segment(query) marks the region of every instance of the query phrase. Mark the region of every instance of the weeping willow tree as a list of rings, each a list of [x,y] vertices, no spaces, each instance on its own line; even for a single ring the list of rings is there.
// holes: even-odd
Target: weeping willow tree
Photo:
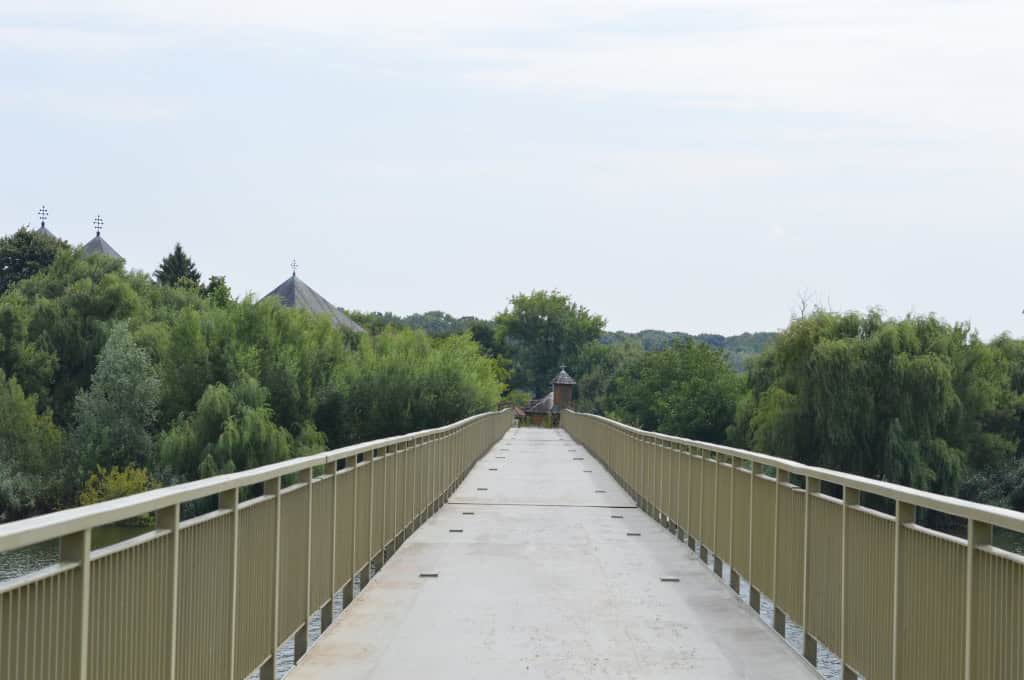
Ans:
[[[999,418],[1019,400],[998,350],[982,342],[967,324],[948,324],[932,316],[885,319],[880,312],[837,314],[820,311],[793,322],[753,365],[748,377],[750,389],[737,408],[736,423],[729,434],[734,443],[801,461],[947,494],[957,493],[964,478],[973,471],[1003,464],[1017,452],[1018,435]]]

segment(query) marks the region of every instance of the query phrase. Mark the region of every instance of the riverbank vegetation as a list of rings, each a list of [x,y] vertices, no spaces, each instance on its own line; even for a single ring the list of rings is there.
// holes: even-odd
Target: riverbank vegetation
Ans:
[[[179,247],[161,264],[161,283],[140,271],[126,271],[118,258],[88,256],[49,236],[23,230],[0,241],[0,406],[0,520],[7,520],[167,484],[238,470],[370,439],[442,425],[497,406],[506,371],[466,334],[434,339],[421,331],[390,328],[377,335],[354,335],[333,327],[327,319],[268,300],[257,303],[252,296],[234,300],[223,277],[212,277],[207,285],[198,284],[198,273]]]
[[[970,327],[927,316],[888,318],[878,311],[842,314],[821,310],[805,313],[779,333],[752,333],[731,337],[650,331],[609,333],[604,318],[555,290],[517,294],[490,320],[434,312],[403,317],[388,313],[350,313],[369,333],[356,335],[337,329],[324,317],[247,296],[236,300],[222,276],[203,278],[180,244],[160,265],[154,278],[106,256],[88,256],[49,236],[22,230],[0,242],[0,521],[169,484],[240,470],[338,446],[440,425],[481,411],[543,395],[562,363],[577,378],[577,408],[652,430],[741,447],[928,490],[1024,510],[1024,341],[1004,336],[985,343]]]

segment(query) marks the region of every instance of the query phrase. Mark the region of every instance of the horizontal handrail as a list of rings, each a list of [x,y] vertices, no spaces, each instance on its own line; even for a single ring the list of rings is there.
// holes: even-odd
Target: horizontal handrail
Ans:
[[[16,521],[0,524],[0,553],[36,544],[90,528],[116,523],[170,506],[216,495],[225,491],[257,484],[314,467],[328,464],[344,459],[354,458],[361,454],[418,439],[445,434],[490,414],[478,414],[449,425],[347,446],[329,451],[313,454],[234,473],[225,474],[144,492],[125,497],[45,514]]]
[[[605,422],[633,435],[652,437],[662,441],[691,446],[715,453],[778,469],[803,477],[809,477],[844,487],[854,488],[860,491],[944,513],[993,524],[1020,533],[1024,533],[1024,513],[1000,507],[973,502],[867,477],[804,464],[791,460],[753,451],[645,430],[593,414],[586,414],[586,417]]]

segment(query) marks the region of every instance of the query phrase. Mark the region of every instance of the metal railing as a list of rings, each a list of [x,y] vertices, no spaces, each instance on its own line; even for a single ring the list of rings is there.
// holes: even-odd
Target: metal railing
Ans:
[[[346,605],[352,598],[354,578],[366,585],[372,564],[378,569],[419,525],[440,508],[477,460],[511,427],[511,411],[474,416],[449,426],[370,442],[254,469],[0,525],[0,552],[60,538],[60,563],[0,585],[0,678],[7,680],[238,680],[259,668],[261,679],[274,678],[275,650],[293,635],[296,660],[307,650],[309,617],[319,609],[322,629],[332,622],[334,595],[341,590]],[[155,529],[128,541],[98,550],[91,549],[91,529],[155,512]],[[181,504],[216,496],[218,509],[182,522]]]
[[[563,412],[561,425],[600,460],[645,511],[679,534],[706,562],[710,550],[716,574],[723,574],[723,562],[730,565],[730,585],[739,593],[741,577],[749,583],[749,605],[759,611],[762,595],[775,601],[774,628],[784,635],[787,617],[804,630],[803,655],[815,664],[818,641],[842,658],[844,679],[860,676],[870,680],[1019,680],[1024,677],[1024,557],[992,545],[994,528],[1024,533],[1024,514],[815,467],[757,453],[644,431],[599,416]],[[966,526],[966,539],[918,525],[918,508],[956,518]]]

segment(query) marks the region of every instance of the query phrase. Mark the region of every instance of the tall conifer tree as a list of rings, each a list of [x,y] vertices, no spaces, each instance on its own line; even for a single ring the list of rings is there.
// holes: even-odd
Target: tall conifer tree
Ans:
[[[180,243],[176,243],[174,251],[164,258],[154,275],[158,283],[165,285],[179,285],[183,282],[193,282],[197,287],[200,283],[201,276],[193,261],[185,252]]]

